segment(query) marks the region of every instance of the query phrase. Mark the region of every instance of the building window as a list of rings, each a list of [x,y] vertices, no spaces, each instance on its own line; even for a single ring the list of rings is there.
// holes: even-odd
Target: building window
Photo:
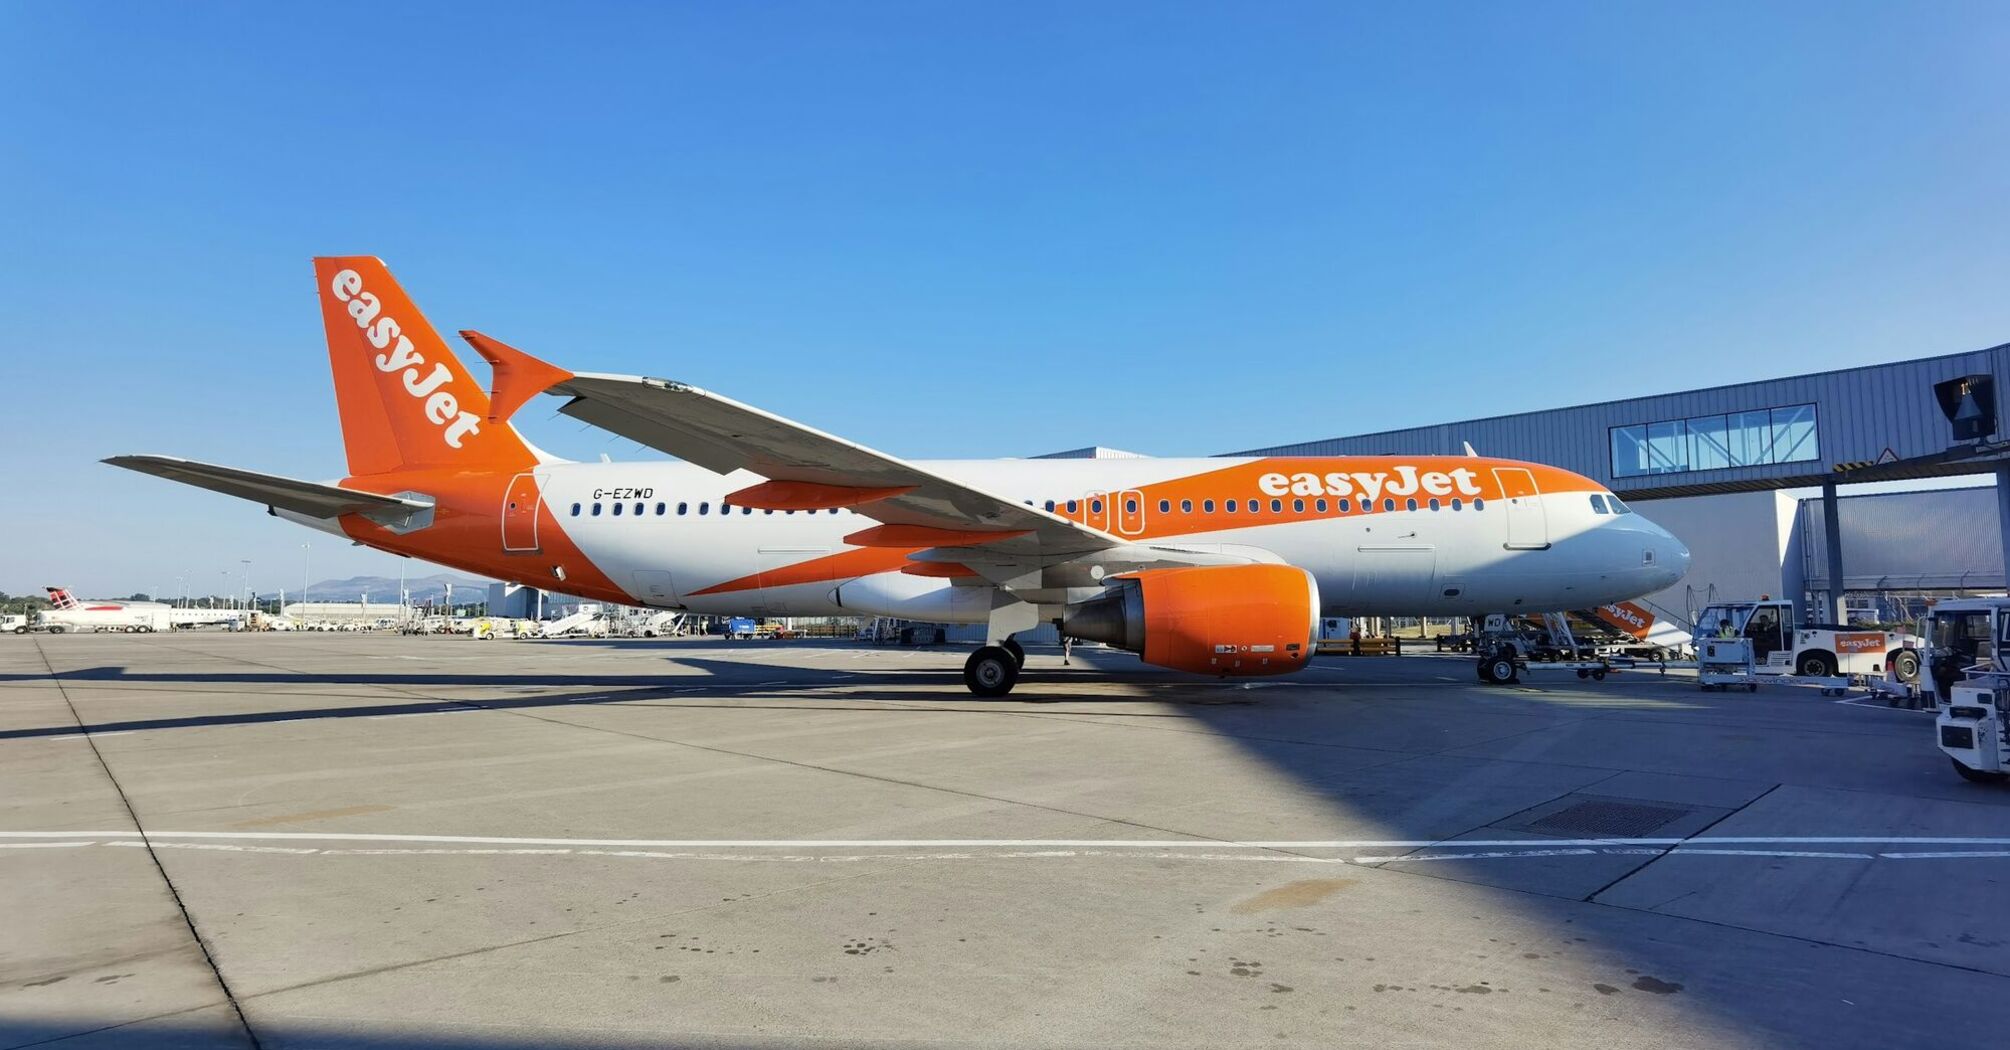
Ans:
[[[1610,429],[1612,475],[1619,478],[1819,460],[1815,406],[1804,404],[1615,427]]]

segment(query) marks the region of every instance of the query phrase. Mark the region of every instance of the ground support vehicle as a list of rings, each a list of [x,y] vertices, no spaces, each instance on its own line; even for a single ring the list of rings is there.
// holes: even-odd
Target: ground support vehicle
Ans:
[[[1579,643],[1572,633],[1563,613],[1546,613],[1541,616],[1543,630],[1537,631],[1519,628],[1498,614],[1487,617],[1476,636],[1474,648],[1481,654],[1477,664],[1478,679],[1489,684],[1518,684],[1521,673],[1537,671],[1572,671],[1581,679],[1603,680],[1607,674],[1636,665],[1625,657],[1599,655],[1593,648]]]
[[[1815,680],[1839,678],[1864,681],[1885,676],[1888,670],[1901,681],[1916,680],[1921,670],[1919,655],[1921,640],[1915,635],[1879,629],[1799,622],[1793,601],[1763,598],[1757,601],[1712,603],[1701,612],[1696,627],[1698,643],[1723,640],[1725,631],[1751,643],[1755,674],[1774,679],[1797,678]]]

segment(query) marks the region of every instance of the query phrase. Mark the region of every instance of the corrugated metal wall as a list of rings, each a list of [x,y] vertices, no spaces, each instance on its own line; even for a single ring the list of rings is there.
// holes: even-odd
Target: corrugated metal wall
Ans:
[[[1459,454],[1465,441],[1484,455],[1526,459],[1562,467],[1599,481],[1622,493],[1690,494],[1671,490],[1686,485],[1699,492],[1812,484],[1831,474],[1834,463],[1876,459],[1888,448],[1900,459],[1938,454],[1949,446],[1950,431],[1930,389],[1935,382],[1970,374],[1993,373],[2000,396],[2010,402],[2010,344],[1979,351],[1611,402],[1248,450],[1235,455]],[[1816,461],[1681,472],[1618,479],[1611,473],[1610,428],[1799,404],[1816,405],[1819,457]],[[1973,472],[1972,468],[1916,471],[1913,476]],[[1999,412],[2010,425],[2010,403]]]
[[[1838,502],[1846,591],[2001,590],[2007,586],[1996,524],[1996,495],[1993,486],[1841,497]],[[1828,587],[1826,552],[1820,499],[1801,500],[1796,522],[1797,552],[1806,590],[1826,591]]]

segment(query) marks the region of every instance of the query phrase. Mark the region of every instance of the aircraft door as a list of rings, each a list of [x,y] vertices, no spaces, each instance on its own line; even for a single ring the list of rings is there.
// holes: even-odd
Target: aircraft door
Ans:
[[[1504,546],[1510,549],[1540,550],[1548,548],[1546,513],[1536,484],[1531,472],[1523,468],[1497,467],[1492,471],[1502,493],[1502,508],[1506,515],[1507,538]]]
[[[538,535],[539,520],[542,515],[539,478],[529,473],[523,473],[513,477],[506,491],[501,512],[503,551],[510,553],[534,553],[540,550]]]
[[[1136,536],[1144,532],[1145,511],[1143,494],[1137,490],[1126,490],[1112,494],[1112,500],[1116,505],[1117,533],[1128,536]]]

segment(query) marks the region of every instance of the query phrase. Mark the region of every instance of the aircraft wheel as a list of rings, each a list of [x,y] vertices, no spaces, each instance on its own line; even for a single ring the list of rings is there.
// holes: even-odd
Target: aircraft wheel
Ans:
[[[1958,774],[1965,780],[1976,783],[1999,783],[2006,779],[2006,773],[1978,770],[1968,767],[1950,756],[1950,762]]]
[[[1483,666],[1488,680],[1497,684],[1513,683],[1516,679],[1516,666],[1512,657],[1502,654],[1490,658]]]
[[[1000,646],[984,646],[975,651],[965,663],[964,674],[966,683],[972,694],[988,698],[1001,697],[1009,693],[1016,682],[1019,667],[1010,650]]]
[[[49,633],[54,634],[60,634],[65,633],[66,627],[59,625],[49,627]]]
[[[1000,646],[1010,652],[1018,669],[1022,669],[1026,660],[1026,654],[1021,644],[1014,639],[1008,638]]]

